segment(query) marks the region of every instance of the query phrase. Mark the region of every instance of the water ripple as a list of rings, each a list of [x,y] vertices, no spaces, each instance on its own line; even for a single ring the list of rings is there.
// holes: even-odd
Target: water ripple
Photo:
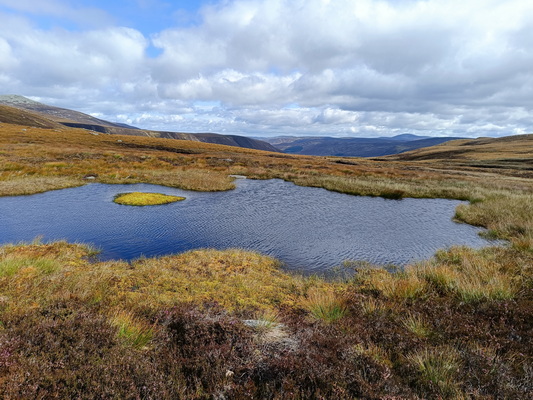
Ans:
[[[50,192],[28,196],[0,198],[0,243],[32,240],[42,234],[46,240],[64,239],[91,243],[101,248],[103,259],[121,258],[129,260],[141,256],[155,256],[206,247],[222,249],[236,247],[254,250],[279,258],[287,268],[312,273],[325,272],[347,260],[364,260],[374,263],[404,265],[412,261],[430,257],[437,249],[453,245],[484,246],[489,243],[478,236],[479,229],[468,225],[455,223],[451,219],[458,201],[438,199],[404,199],[400,201],[354,196],[331,192],[318,188],[306,188],[278,180],[262,181],[240,180],[234,191],[215,193],[201,193],[144,184],[128,185],[91,184],[83,187]],[[117,205],[112,201],[115,194],[134,191],[157,192],[187,197],[185,201],[156,207],[132,207]]]

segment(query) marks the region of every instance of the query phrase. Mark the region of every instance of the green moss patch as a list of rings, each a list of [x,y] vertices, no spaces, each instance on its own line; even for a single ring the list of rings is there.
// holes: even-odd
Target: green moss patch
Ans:
[[[134,192],[130,193],[125,193],[117,195],[114,199],[114,202],[120,204],[125,205],[138,206],[159,205],[171,203],[179,201],[185,200],[185,197],[166,195],[158,193],[151,193]]]

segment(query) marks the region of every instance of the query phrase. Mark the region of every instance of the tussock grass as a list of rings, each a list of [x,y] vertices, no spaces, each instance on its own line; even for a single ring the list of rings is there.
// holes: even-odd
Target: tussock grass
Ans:
[[[357,177],[347,176],[309,176],[301,178],[295,180],[295,183],[303,186],[322,187],[330,190],[354,195],[367,196],[375,196],[393,199],[400,199],[404,197],[425,198],[433,198],[438,197],[464,200],[483,195],[476,190],[472,191],[472,189],[466,182],[445,180],[439,180],[431,179],[422,181],[414,178],[392,178],[368,175],[366,176],[362,175]]]
[[[26,269],[26,271],[35,271],[35,273],[44,274],[49,274],[55,271],[59,268],[58,263],[54,260],[42,258],[41,259],[27,258],[10,258],[8,257],[0,261],[0,277],[11,277],[20,272],[21,269]]]
[[[368,357],[375,361],[375,362],[388,368],[392,367],[393,365],[392,361],[390,360],[390,356],[387,351],[374,343],[370,342],[371,343],[361,343],[353,346],[351,350],[356,354]]]
[[[151,259],[142,259],[129,263],[119,261],[97,262],[90,263],[84,260],[92,254],[90,248],[60,242],[53,244],[3,247],[0,253],[0,282],[5,286],[5,294],[20,296],[26,301],[42,306],[60,299],[76,298],[80,301],[106,308],[113,309],[118,306],[141,313],[146,312],[152,313],[162,307],[170,307],[185,303],[201,304],[216,302],[228,310],[253,315],[257,313],[274,314],[279,307],[292,307],[297,305],[307,291],[316,288],[324,289],[332,285],[321,280],[307,281],[303,278],[290,276],[280,271],[278,261],[256,253],[237,249],[223,251],[209,250],[199,250],[173,256]],[[18,292],[17,287],[25,289]]]
[[[331,290],[315,289],[309,291],[304,304],[313,317],[327,323],[332,323],[337,321],[344,317],[347,313],[347,310],[344,299],[338,294]]]
[[[361,300],[360,304],[362,311],[364,315],[383,314],[389,311],[389,308],[382,302],[372,297],[368,297],[363,300]]]
[[[145,349],[152,339],[154,334],[153,327],[149,325],[143,320],[134,316],[131,312],[121,310],[116,312],[110,319],[110,323],[117,328],[117,334],[120,339],[123,340],[126,345],[141,349]]]
[[[139,206],[160,205],[167,204],[179,201],[185,200],[185,197],[175,196],[166,195],[158,193],[150,193],[133,192],[129,193],[125,193],[119,194],[114,198],[114,202],[122,205]]]
[[[391,272],[380,268],[372,267],[358,270],[355,278],[358,285],[369,290],[377,291],[388,298],[402,300],[408,300],[421,297],[426,291],[426,282],[418,277],[410,267],[407,267],[405,271],[399,272]]]
[[[415,335],[420,338],[425,338],[431,335],[431,331],[427,323],[420,315],[414,314],[409,314],[403,321],[403,325],[411,332]]]
[[[456,247],[449,250],[438,252],[433,262],[418,265],[415,270],[417,276],[425,280],[441,293],[450,293],[466,303],[486,301],[508,300],[514,298],[520,285],[519,278],[502,264],[482,250],[477,251],[462,247]]]
[[[429,386],[433,385],[437,387],[439,392],[446,398],[458,398],[459,394],[457,377],[460,366],[460,360],[456,350],[449,347],[443,348],[425,349],[412,353],[407,357],[409,362],[416,368],[420,375],[420,381],[423,386]]]
[[[280,320],[280,315],[278,311],[271,309],[267,309],[257,313],[254,319],[258,322],[255,324],[255,328],[261,331],[268,331],[275,327],[279,324]]]
[[[157,304],[173,305],[180,302],[193,302],[198,304],[215,301],[230,310],[266,310],[282,304],[291,304],[295,301],[293,294],[298,293],[300,284],[297,279],[288,279],[286,274],[281,272],[277,261],[269,257],[237,249],[223,251],[209,250],[198,250],[174,256],[163,257],[158,259],[145,259],[134,262],[115,284],[116,302],[130,304],[134,307],[150,306],[150,302]]]
[[[523,273],[529,274],[530,270],[522,270],[520,260],[517,265],[513,263],[503,264],[499,258],[503,253],[486,250],[475,250],[464,247],[454,247],[448,250],[442,250],[438,252],[433,260],[406,267],[404,271],[393,272],[377,267],[362,268],[358,270],[355,279],[356,284],[365,290],[377,291],[388,299],[405,300],[420,299],[435,292],[441,295],[450,295],[465,303],[473,303],[485,301],[500,301],[513,299],[526,281],[522,277]],[[377,307],[367,301],[365,305],[365,309],[372,310]]]
[[[99,182],[112,184],[119,183],[148,183],[194,191],[224,191],[234,189],[233,179],[226,174],[218,172],[201,169],[189,168],[181,169],[177,168],[170,171],[153,171],[149,170],[133,171],[125,169],[99,177]]]
[[[223,191],[230,190],[235,188],[234,179],[223,173],[202,169],[190,169],[174,170],[170,172],[154,172],[143,176],[143,182],[150,183],[159,184],[164,186],[175,187],[187,190],[204,191]]]

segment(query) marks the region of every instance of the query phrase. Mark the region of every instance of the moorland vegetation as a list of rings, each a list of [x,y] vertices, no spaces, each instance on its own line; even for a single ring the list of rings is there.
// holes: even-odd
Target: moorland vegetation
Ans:
[[[378,159],[296,156],[185,141],[97,134],[77,129],[42,128],[0,123],[0,196],[21,195],[97,182],[108,183],[152,183],[192,190],[232,190],[232,174],[258,179],[281,178],[300,185],[321,187],[345,193],[401,199],[405,197],[440,197],[468,200],[456,210],[455,219],[487,228],[487,235],[507,242],[479,250],[460,247],[440,250],[433,258],[401,269],[372,267],[361,262],[345,263],[351,273],[333,280],[284,274],[277,261],[254,252],[201,250],[165,257],[132,261],[99,261],[90,246],[60,242],[13,244],[0,247],[0,391],[6,399],[47,398],[318,399],[527,399],[533,391],[533,189],[530,135],[496,143],[463,144],[451,155],[442,156],[441,148],[416,159]],[[526,148],[525,153],[515,154],[514,147]]]
[[[128,192],[130,193],[122,193],[115,196],[114,201],[115,203],[123,205],[137,206],[141,206],[162,205],[185,200],[185,197],[167,195],[159,193]]]

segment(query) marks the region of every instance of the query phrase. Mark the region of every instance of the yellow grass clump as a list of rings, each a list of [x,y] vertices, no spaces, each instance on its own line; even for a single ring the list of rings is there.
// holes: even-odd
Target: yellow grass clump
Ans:
[[[469,303],[483,301],[507,300],[514,298],[520,288],[520,278],[516,276],[516,272],[511,269],[487,251],[479,250],[478,251],[463,247],[455,247],[449,250],[438,252],[433,262],[419,264],[415,269],[416,276],[425,280],[441,293],[451,293],[463,301]]]
[[[356,284],[362,288],[368,290],[378,291],[387,298],[399,300],[406,300],[418,298],[426,292],[427,286],[426,282],[418,277],[411,268],[407,267],[404,272],[390,272],[384,269],[370,267],[359,270],[355,278]]]
[[[177,196],[173,196],[157,193],[152,193],[132,192],[130,193],[125,193],[117,195],[114,199],[114,202],[122,205],[139,206],[162,205],[180,201],[185,200],[185,197]]]

